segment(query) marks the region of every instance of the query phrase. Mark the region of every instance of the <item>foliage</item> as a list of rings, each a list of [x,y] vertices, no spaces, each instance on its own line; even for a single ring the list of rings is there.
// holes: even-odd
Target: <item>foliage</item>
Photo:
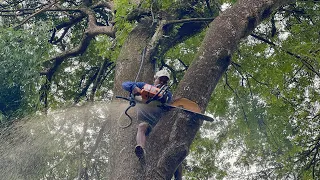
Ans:
[[[129,12],[133,10],[134,6],[129,0],[118,0],[120,1],[115,1],[115,8],[117,9],[115,18],[117,30],[116,35],[117,42],[119,42],[118,46],[119,46],[123,45],[126,38],[133,28],[134,27],[134,23],[130,22],[128,22],[127,17],[129,13]]]
[[[68,61],[62,64],[60,68],[58,69],[57,74],[53,79],[51,93],[49,97],[50,105],[51,108],[58,108],[62,106],[74,104],[74,103],[77,98],[81,98],[77,101],[88,101],[91,90],[92,89],[88,86],[92,86],[93,81],[93,77],[97,76],[99,70],[104,62],[105,61],[112,63],[116,57],[111,53],[101,53],[103,48],[108,47],[103,44],[109,39],[105,36],[100,36],[96,40],[92,40],[86,52],[81,56],[72,58],[72,61]],[[105,87],[99,89],[97,93],[97,100],[106,99],[110,98],[109,91],[112,86],[112,81],[103,81],[100,86]],[[105,72],[104,79],[113,77],[113,72]],[[83,89],[88,89],[87,93],[83,94]]]
[[[270,36],[272,24],[267,22],[256,29],[255,33],[277,44],[275,46],[250,37],[242,42],[238,52],[234,54],[231,66],[217,87],[207,110],[234,123],[230,124],[227,129],[222,129],[216,138],[225,140],[225,136],[218,136],[222,133],[228,136],[228,141],[221,141],[226,145],[233,141],[231,146],[227,145],[228,152],[226,156],[230,156],[235,152],[239,153],[234,165],[241,169],[248,167],[245,171],[246,176],[240,175],[232,177],[254,179],[258,177],[265,179],[269,178],[273,179],[292,178],[307,179],[319,177],[319,166],[315,162],[318,158],[315,151],[318,140],[319,118],[319,53],[315,53],[319,47],[316,39],[318,38],[319,19],[310,8],[320,8],[309,2],[300,2],[296,8],[304,11],[298,16],[275,14],[279,18],[277,22],[278,34],[274,37]],[[208,168],[212,165],[204,163],[203,165]],[[213,155],[207,157],[209,160]],[[230,174],[237,174],[235,171]]]
[[[15,31],[10,28],[2,28],[0,31],[0,75],[2,77],[0,81],[0,107],[1,113],[5,116],[1,120],[1,124],[13,118],[17,118],[36,110],[39,104],[39,97],[37,91],[39,88],[39,84],[41,80],[39,74],[41,62],[48,57],[49,44],[45,41],[44,32],[48,29],[40,21],[36,26],[24,31]]]
[[[232,56],[232,64],[216,88],[206,112],[213,114],[217,120],[214,124],[205,124],[192,145],[190,155],[185,166],[185,179],[229,179],[233,178],[246,179],[310,179],[319,177],[319,100],[319,65],[320,61],[319,40],[319,5],[314,1],[300,1],[283,9],[256,29],[254,34],[266,41],[250,36],[241,43],[238,51]],[[17,118],[35,111],[39,105],[39,88],[46,79],[39,76],[42,63],[63,51],[71,49],[79,44],[87,23],[83,21],[72,27],[66,39],[52,48],[47,42],[49,27],[53,31],[56,26],[71,19],[52,13],[42,14],[29,21],[24,30],[0,29],[0,77],[0,116],[1,124],[13,118]],[[116,38],[100,35],[91,40],[87,50],[79,56],[69,58],[61,64],[53,77],[48,99],[50,108],[59,108],[78,101],[87,101],[92,90],[95,78],[105,62],[112,64],[116,61],[121,48],[137,21],[128,21],[127,16],[140,5],[131,4],[128,0],[117,0],[115,6],[114,22],[116,30]],[[178,18],[204,17],[218,15],[221,4],[226,3],[234,4],[235,0],[208,1],[214,8],[210,10],[203,1],[162,1],[146,0],[139,6],[150,13],[159,13],[175,11],[183,12]],[[177,83],[182,79],[185,70],[192,62],[205,35],[205,30],[186,39],[159,56],[159,64],[173,70]],[[72,151],[63,165],[58,167],[49,177],[63,178],[68,174],[77,177],[77,168],[82,163],[73,161],[78,152]],[[104,72],[102,80],[96,93],[96,100],[110,99],[114,76],[111,65]],[[71,140],[60,141],[61,151],[55,154],[48,149],[51,162],[59,162],[55,157],[62,160]],[[165,36],[174,37],[184,28],[180,23],[170,27]],[[4,24],[11,26],[19,21],[11,16],[3,20]],[[37,7],[39,1],[29,1],[25,8]],[[64,7],[76,7],[69,2],[64,1]],[[17,9],[24,7],[20,3],[15,3]],[[187,5],[177,10],[179,4]],[[46,20],[46,24],[39,20]]]
[[[167,52],[162,59],[158,66],[162,67],[164,63],[171,67],[171,71],[174,77],[174,79],[172,83],[173,85],[171,89],[175,89],[179,82],[182,78],[185,72],[191,63],[197,52],[205,33],[205,29],[203,31],[191,37],[167,51]]]

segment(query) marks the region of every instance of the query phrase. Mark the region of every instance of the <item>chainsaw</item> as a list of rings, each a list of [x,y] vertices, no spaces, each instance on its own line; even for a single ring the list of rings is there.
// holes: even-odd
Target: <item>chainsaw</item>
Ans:
[[[125,113],[130,119],[132,122],[132,119],[130,115],[128,114],[128,110],[136,105],[136,101],[148,104],[153,101],[158,100],[159,100],[165,96],[169,89],[170,88],[166,85],[165,85],[160,88],[156,88],[158,87],[149,84],[145,84],[141,90],[141,91],[139,96],[134,96],[131,92],[129,96],[129,97],[116,96],[116,98],[124,99],[125,100],[129,101],[129,105],[127,109],[126,108]]]
[[[131,92],[129,97],[116,96],[116,98],[124,99],[125,100],[129,101],[129,106],[125,111],[125,113],[130,119],[132,123],[132,117],[128,114],[128,110],[136,105],[136,101],[143,103],[148,104],[153,101],[158,100],[159,100],[165,96],[168,91],[169,87],[165,85],[160,88],[158,88],[155,86],[149,84],[145,84],[140,93],[141,96],[134,96]],[[193,114],[195,118],[202,119],[208,121],[214,121],[214,119],[201,113],[200,106],[199,108],[198,104],[186,98],[180,98],[175,100],[172,104],[168,104],[164,102],[163,102],[157,107],[162,108],[168,110],[175,108],[180,109],[189,113]],[[131,123],[127,126],[128,127]]]
[[[143,88],[140,93],[141,94],[142,102],[148,104],[153,101],[155,100],[159,100],[165,96],[168,91],[169,87],[166,85],[165,85],[160,88],[156,88],[158,87],[149,84],[145,84]]]

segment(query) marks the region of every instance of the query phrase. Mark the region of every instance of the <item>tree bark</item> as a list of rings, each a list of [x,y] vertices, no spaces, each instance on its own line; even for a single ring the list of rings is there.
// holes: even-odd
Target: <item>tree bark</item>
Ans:
[[[281,6],[294,1],[292,0],[240,0],[233,7],[227,10],[217,17],[210,25],[197,55],[174,93],[174,98],[185,97],[197,103],[200,107],[202,112],[204,112],[209,101],[212,93],[219,80],[230,64],[231,55],[236,49],[241,39],[249,35],[260,22],[271,15],[272,11]],[[202,120],[196,119],[190,114],[179,110],[171,110],[164,115],[149,135],[146,148],[147,155],[144,162],[140,162],[134,155],[134,151],[136,128],[136,122],[126,129],[117,128],[117,124],[113,124],[111,135],[111,148],[110,150],[112,158],[112,175],[110,179],[170,179],[178,166],[188,154],[189,148],[197,132],[202,124]],[[148,37],[152,36],[152,32],[148,31],[146,26],[145,32],[137,32],[133,31],[122,51],[117,66],[114,92],[116,94],[127,95],[120,87],[122,80],[132,80],[138,67],[137,66],[142,49],[147,43]],[[151,66],[149,71],[145,68],[140,79],[149,82],[153,72]]]
[[[145,48],[147,47],[148,43],[154,32],[154,28],[151,27],[152,22],[146,19],[137,25],[129,35],[125,43],[122,48],[116,64],[114,88],[114,96],[119,96],[128,97],[129,93],[123,90],[121,84],[125,81],[135,81],[136,77],[138,82],[143,80],[144,82],[153,83],[154,65],[147,59],[143,59]],[[130,115],[133,119],[132,124],[126,128],[119,127],[119,123],[123,121],[129,121],[129,118],[124,114],[119,118],[119,114],[115,113],[111,115],[115,116],[112,118],[110,134],[110,175],[108,179],[116,180],[117,179],[121,180],[126,179],[143,179],[144,170],[134,153],[134,148],[136,144],[136,134],[138,122],[134,112],[129,110]],[[129,102],[120,100],[114,98],[113,102],[118,104],[121,111],[124,111],[129,106]],[[141,62],[143,67],[140,68]]]

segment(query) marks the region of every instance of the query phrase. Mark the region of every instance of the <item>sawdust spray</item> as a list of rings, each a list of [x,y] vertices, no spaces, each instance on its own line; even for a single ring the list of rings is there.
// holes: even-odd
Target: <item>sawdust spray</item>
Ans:
[[[108,173],[108,123],[112,114],[121,117],[127,105],[116,103],[94,102],[96,103],[76,107],[72,107],[51,112],[46,115],[35,115],[18,121],[11,126],[0,130],[0,179],[74,179],[89,176],[89,179],[105,179]]]

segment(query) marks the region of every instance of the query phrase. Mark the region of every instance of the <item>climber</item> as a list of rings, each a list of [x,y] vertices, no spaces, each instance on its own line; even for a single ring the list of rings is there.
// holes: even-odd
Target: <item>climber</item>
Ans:
[[[142,121],[138,126],[136,138],[137,144],[135,148],[135,154],[140,158],[144,157],[145,153],[145,149],[146,136],[150,133],[152,128],[156,125],[162,114],[163,110],[155,105],[151,104],[137,103],[138,119]],[[131,93],[136,96],[140,96],[143,91],[143,89],[147,83],[143,82],[134,82],[129,81],[122,83],[123,89]],[[154,86],[160,89],[165,86],[167,86],[170,76],[169,72],[165,70],[160,70],[155,74],[154,79]],[[166,92],[162,94],[159,98],[155,98],[155,101],[159,103],[171,103],[172,99],[172,94],[168,89]]]

